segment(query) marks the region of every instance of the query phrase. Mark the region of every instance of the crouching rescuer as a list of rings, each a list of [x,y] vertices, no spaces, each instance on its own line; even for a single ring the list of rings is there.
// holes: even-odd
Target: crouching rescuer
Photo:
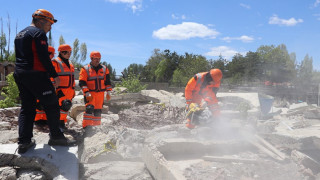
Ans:
[[[221,81],[222,77],[222,73],[220,69],[212,69],[208,72],[202,72],[198,73],[188,81],[187,85],[185,89],[185,95],[187,106],[187,122],[186,126],[191,129],[195,127],[196,123],[193,119],[195,113],[202,111],[206,106],[210,110],[214,118],[218,118],[220,115],[220,110],[217,99],[216,95],[220,86]]]
[[[90,54],[91,63],[87,65],[82,68],[80,72],[79,79],[79,85],[83,91],[85,104],[86,106],[86,110],[83,116],[83,124],[82,122],[83,127],[101,125],[101,116],[104,99],[105,90],[106,92],[107,90],[106,97],[109,102],[110,98],[110,91],[112,90],[110,78],[109,70],[105,65],[100,64],[101,56],[100,52],[96,51],[92,51]]]

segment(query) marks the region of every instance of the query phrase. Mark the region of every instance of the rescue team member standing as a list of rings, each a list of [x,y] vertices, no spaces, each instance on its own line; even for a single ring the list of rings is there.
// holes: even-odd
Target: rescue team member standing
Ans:
[[[47,120],[45,112],[44,113],[43,108],[40,104],[39,100],[37,100],[36,111],[35,122],[46,124],[47,124],[45,120]],[[50,46],[48,46],[48,52],[50,59],[53,59],[55,52],[55,51],[54,47]]]
[[[218,117],[220,114],[220,110],[216,96],[217,93],[220,86],[221,81],[222,77],[222,73],[220,69],[212,69],[208,72],[204,72],[198,73],[188,81],[187,85],[185,89],[185,94],[186,102],[189,106],[192,103],[197,103],[200,107],[203,99],[204,101],[214,117]],[[191,124],[191,123],[190,119],[186,120],[188,121],[186,126],[189,128],[195,128],[194,124]]]
[[[86,104],[86,110],[83,116],[83,124],[82,122],[83,127],[101,125],[101,116],[104,99],[104,92],[107,91],[106,97],[109,102],[110,98],[110,91],[112,90],[109,71],[107,67],[101,64],[100,65],[101,53],[97,51],[93,51],[90,53],[91,63],[83,67],[80,72],[79,79],[79,85],[82,89],[84,96],[84,100]]]
[[[52,61],[54,67],[60,79],[60,85],[56,88],[56,92],[59,99],[60,111],[60,127],[64,129],[65,127],[65,123],[67,122],[67,118],[68,112],[70,109],[72,105],[72,99],[73,99],[75,95],[75,91],[74,89],[75,85],[74,72],[74,66],[69,60],[72,50],[71,46],[70,46],[66,44],[63,44],[58,47],[59,54],[57,58],[53,60]]]
[[[37,9],[32,15],[33,19],[31,25],[27,27],[17,34],[15,41],[16,65],[14,75],[15,80],[20,92],[21,104],[21,108],[18,120],[19,124],[18,153],[24,153],[36,144],[33,138],[33,124],[36,112],[36,100],[38,99],[43,107],[48,119],[48,124],[50,131],[50,138],[48,142],[49,145],[60,145],[65,146],[74,145],[76,141],[71,141],[67,139],[59,128],[59,118],[60,116],[58,99],[54,87],[49,78],[49,76],[55,79],[55,86],[60,85],[60,80],[51,62],[48,52],[48,47],[46,33],[51,30],[51,27],[53,23],[57,22],[49,11],[42,9]]]
[[[56,92],[59,99],[60,111],[60,120],[59,127],[63,129],[65,129],[65,123],[67,122],[67,118],[68,112],[72,106],[72,102],[71,101],[75,95],[74,86],[75,86],[74,73],[74,67],[70,61],[69,60],[71,53],[72,49],[71,46],[67,45],[68,44],[63,44],[58,47],[58,50],[59,54],[57,58],[51,61],[60,79],[60,85],[56,88]],[[36,122],[42,119],[42,120],[46,120],[46,116],[44,112],[45,111],[37,111],[36,117],[35,120]]]

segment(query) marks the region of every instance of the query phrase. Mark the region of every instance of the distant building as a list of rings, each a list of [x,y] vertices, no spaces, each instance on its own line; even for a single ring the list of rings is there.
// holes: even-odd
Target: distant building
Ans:
[[[0,62],[0,89],[4,86],[6,85],[6,76],[12,72],[14,72],[15,66],[16,65],[12,62]]]

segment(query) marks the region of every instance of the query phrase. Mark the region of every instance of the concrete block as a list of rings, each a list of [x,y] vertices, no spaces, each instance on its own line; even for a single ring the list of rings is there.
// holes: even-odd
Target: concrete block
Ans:
[[[60,176],[56,178],[60,179],[77,180],[79,179],[78,174],[79,176],[78,154],[78,148],[77,146],[73,147],[69,147],[57,146],[52,147],[46,144],[37,144],[35,148],[34,149],[30,149],[25,153],[20,156],[29,157],[37,157],[45,160],[53,164],[58,168],[60,172]],[[18,144],[0,144],[0,153],[13,154],[15,154],[15,152],[18,146]]]

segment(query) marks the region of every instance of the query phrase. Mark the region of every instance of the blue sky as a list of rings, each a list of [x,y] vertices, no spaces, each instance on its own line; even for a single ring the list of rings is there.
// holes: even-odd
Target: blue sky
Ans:
[[[48,9],[58,21],[52,28],[52,34],[56,50],[59,43],[59,38],[62,34],[66,43],[72,45],[77,37],[81,43],[85,42],[89,53],[94,50],[100,51],[102,55],[102,60],[111,64],[118,74],[125,68],[133,63],[145,65],[155,48],[162,50],[169,49],[182,55],[186,52],[196,54],[203,55],[209,59],[216,59],[220,54],[230,60],[235,53],[244,54],[249,51],[255,51],[262,45],[273,45],[286,44],[289,53],[295,52],[297,56],[297,62],[301,61],[307,54],[313,58],[314,69],[320,70],[320,52],[319,48],[320,38],[320,0],[228,0],[224,1],[218,0],[63,0],[48,1],[42,0],[1,0],[0,15],[3,19],[4,31],[8,35],[7,21],[8,13],[11,20],[12,48],[17,24],[18,32],[30,24],[32,13],[37,9]],[[86,64],[90,61],[87,56]]]

